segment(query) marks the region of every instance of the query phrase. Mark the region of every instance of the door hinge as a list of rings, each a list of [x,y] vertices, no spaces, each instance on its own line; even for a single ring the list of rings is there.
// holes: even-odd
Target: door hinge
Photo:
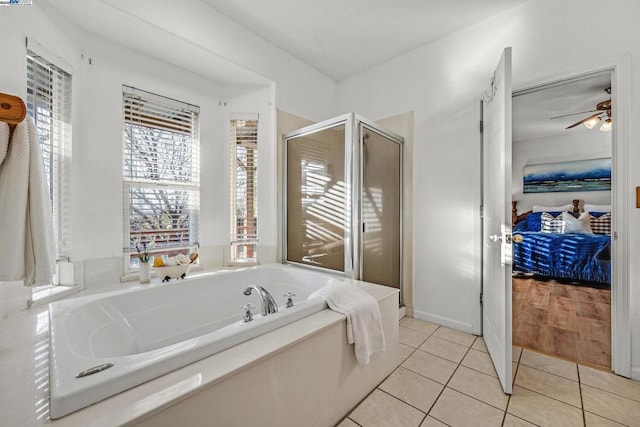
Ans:
[[[480,133],[483,133],[484,128],[484,124],[483,120],[480,120],[479,123],[479,127]]]
[[[483,303],[483,294],[481,291],[480,298],[480,304],[482,307]]]
[[[480,219],[483,219],[484,217],[484,206],[480,206]]]

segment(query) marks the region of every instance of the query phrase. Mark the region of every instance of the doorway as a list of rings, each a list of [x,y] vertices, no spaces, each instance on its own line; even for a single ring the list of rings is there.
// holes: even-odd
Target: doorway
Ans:
[[[513,173],[512,182],[513,204],[513,345],[607,370],[612,369],[612,324],[611,319],[612,269],[616,261],[611,255],[611,220],[614,214],[612,204],[614,166],[612,129],[616,124],[611,105],[612,70],[604,70],[513,93]]]

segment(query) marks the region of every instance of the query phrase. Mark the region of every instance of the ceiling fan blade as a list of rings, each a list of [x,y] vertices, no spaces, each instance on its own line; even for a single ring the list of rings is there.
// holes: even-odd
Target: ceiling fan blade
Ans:
[[[568,114],[552,117],[550,118],[551,120],[561,118],[567,117],[580,114],[584,114],[594,112],[599,111],[601,110],[590,110],[586,111]]]
[[[591,119],[602,115],[604,113],[598,113],[593,115],[592,115],[585,118],[576,123],[573,124],[565,128],[566,129],[570,129],[580,125],[587,121]]]

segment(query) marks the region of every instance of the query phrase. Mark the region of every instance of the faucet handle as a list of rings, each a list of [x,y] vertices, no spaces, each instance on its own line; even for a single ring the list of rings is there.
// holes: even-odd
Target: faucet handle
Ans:
[[[252,310],[255,308],[255,304],[248,303],[241,306],[243,310],[243,322],[248,322],[253,320]]]
[[[289,308],[294,306],[293,299],[296,295],[290,291],[282,295],[286,298],[286,308]]]

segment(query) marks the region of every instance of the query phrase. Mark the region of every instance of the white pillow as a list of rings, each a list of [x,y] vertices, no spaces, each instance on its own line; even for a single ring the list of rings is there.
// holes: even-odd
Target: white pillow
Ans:
[[[584,206],[584,210],[590,212],[601,212],[605,213],[607,212],[611,212],[611,205],[601,205],[589,204],[585,204]]]
[[[571,214],[567,212],[562,212],[562,219],[564,223],[563,229],[563,233],[572,233],[589,234],[593,234],[591,227],[591,215],[587,212],[582,213],[577,219]]]
[[[567,205],[551,207],[539,205],[533,205],[532,211],[535,212],[555,212],[572,211],[573,209],[573,205],[571,204],[567,204]]]

